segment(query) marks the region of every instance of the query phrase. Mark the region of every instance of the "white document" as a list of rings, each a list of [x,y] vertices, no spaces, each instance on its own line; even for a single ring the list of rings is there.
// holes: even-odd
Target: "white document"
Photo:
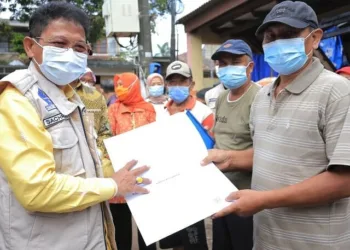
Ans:
[[[199,133],[185,113],[181,113],[165,118],[160,121],[147,125],[104,141],[110,158],[115,170],[118,170],[131,160],[139,160],[138,166],[147,165],[152,168],[143,176],[152,179],[152,183],[146,187],[151,191],[146,195],[129,195],[126,199],[139,229],[147,246],[210,216],[229,205],[225,200],[229,193],[237,190],[231,182],[212,164],[203,168],[200,164],[201,160],[207,155],[207,150]]]

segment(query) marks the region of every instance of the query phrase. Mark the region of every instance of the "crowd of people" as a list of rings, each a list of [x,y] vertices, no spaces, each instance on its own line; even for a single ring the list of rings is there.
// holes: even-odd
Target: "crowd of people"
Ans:
[[[313,56],[323,36],[313,9],[303,2],[284,1],[273,8],[255,34],[262,38],[265,60],[279,76],[260,84],[252,82],[251,75],[254,68],[253,53],[248,44],[242,40],[231,39],[222,44],[212,57],[215,62],[219,85],[194,93],[195,83],[190,66],[180,61],[172,62],[167,68],[165,76],[155,73],[149,75],[146,82],[148,97],[144,98],[141,93],[141,82],[136,74],[129,72],[115,75],[112,83],[101,83],[100,91],[95,88],[96,76],[87,66],[87,58],[92,52],[85,39],[89,29],[89,19],[85,12],[73,5],[63,2],[53,2],[40,6],[31,17],[29,24],[29,35],[23,42],[26,53],[31,60],[28,69],[15,72],[0,80],[0,249],[16,250],[21,249],[132,250],[132,216],[124,198],[129,193],[148,194],[147,185],[152,181],[139,176],[148,171],[146,166],[135,168],[136,160],[131,161],[115,173],[103,143],[104,139],[130,131],[188,109],[215,140],[215,146],[201,163],[204,167],[212,161],[239,190],[228,195],[229,206],[213,216],[213,250],[301,250],[350,249],[350,67],[345,67],[334,73],[325,69],[320,60]],[[200,221],[158,242],[162,249],[209,250],[204,221]],[[157,250],[156,243],[147,247],[139,231],[138,242],[140,250]]]

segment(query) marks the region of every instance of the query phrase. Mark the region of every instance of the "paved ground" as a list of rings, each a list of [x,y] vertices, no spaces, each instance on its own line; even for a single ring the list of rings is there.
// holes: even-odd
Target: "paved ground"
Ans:
[[[211,250],[212,246],[212,221],[211,219],[207,219],[205,220],[206,228],[207,238],[209,250]],[[137,240],[137,234],[136,225],[137,224],[133,223],[133,245],[132,250],[139,250]],[[158,249],[160,249],[159,246]],[[167,249],[170,250],[172,249]]]

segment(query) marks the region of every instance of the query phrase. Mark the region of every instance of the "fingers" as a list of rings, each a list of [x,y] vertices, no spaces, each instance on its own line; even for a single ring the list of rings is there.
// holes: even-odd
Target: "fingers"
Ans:
[[[149,192],[149,190],[140,186],[136,185],[134,187],[133,193],[136,194],[148,194]]]
[[[223,172],[226,172],[227,170],[227,166],[223,163],[215,163],[215,166],[220,170]]]
[[[149,170],[151,168],[148,166],[143,166],[138,168],[137,168],[129,172],[131,172],[135,177],[136,175],[136,177],[141,175]]]
[[[213,150],[209,150],[208,152],[208,156],[201,161],[201,165],[204,166],[208,165],[209,163],[213,162],[212,156],[213,154]]]
[[[227,215],[233,213],[235,213],[237,209],[235,208],[237,208],[235,203],[232,203],[232,204],[225,208],[220,211],[212,216],[213,220],[214,219],[226,216]]]
[[[143,178],[142,183],[139,184],[147,185],[152,183],[152,181],[151,180],[147,178]]]
[[[137,160],[133,160],[129,162],[124,166],[125,169],[129,171],[136,165],[138,161]]]
[[[226,199],[226,201],[231,202],[235,200],[239,199],[240,195],[240,192],[238,191],[236,192],[234,192],[229,195]]]

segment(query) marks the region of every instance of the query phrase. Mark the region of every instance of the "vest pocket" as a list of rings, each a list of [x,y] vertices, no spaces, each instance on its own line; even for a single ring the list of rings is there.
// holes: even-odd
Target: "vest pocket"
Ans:
[[[49,129],[51,136],[53,144],[53,148],[56,168],[56,173],[66,174],[74,176],[77,176],[85,174],[85,171],[79,147],[78,138],[75,133],[74,129],[70,125],[69,121],[64,121],[64,122],[53,127]]]
[[[45,250],[49,249],[56,250],[83,250],[88,241],[88,216],[89,210],[83,210],[85,211],[63,214],[56,214],[56,217],[43,216],[43,213],[39,213],[35,215],[35,219],[32,225],[30,236],[29,236],[26,250]]]

